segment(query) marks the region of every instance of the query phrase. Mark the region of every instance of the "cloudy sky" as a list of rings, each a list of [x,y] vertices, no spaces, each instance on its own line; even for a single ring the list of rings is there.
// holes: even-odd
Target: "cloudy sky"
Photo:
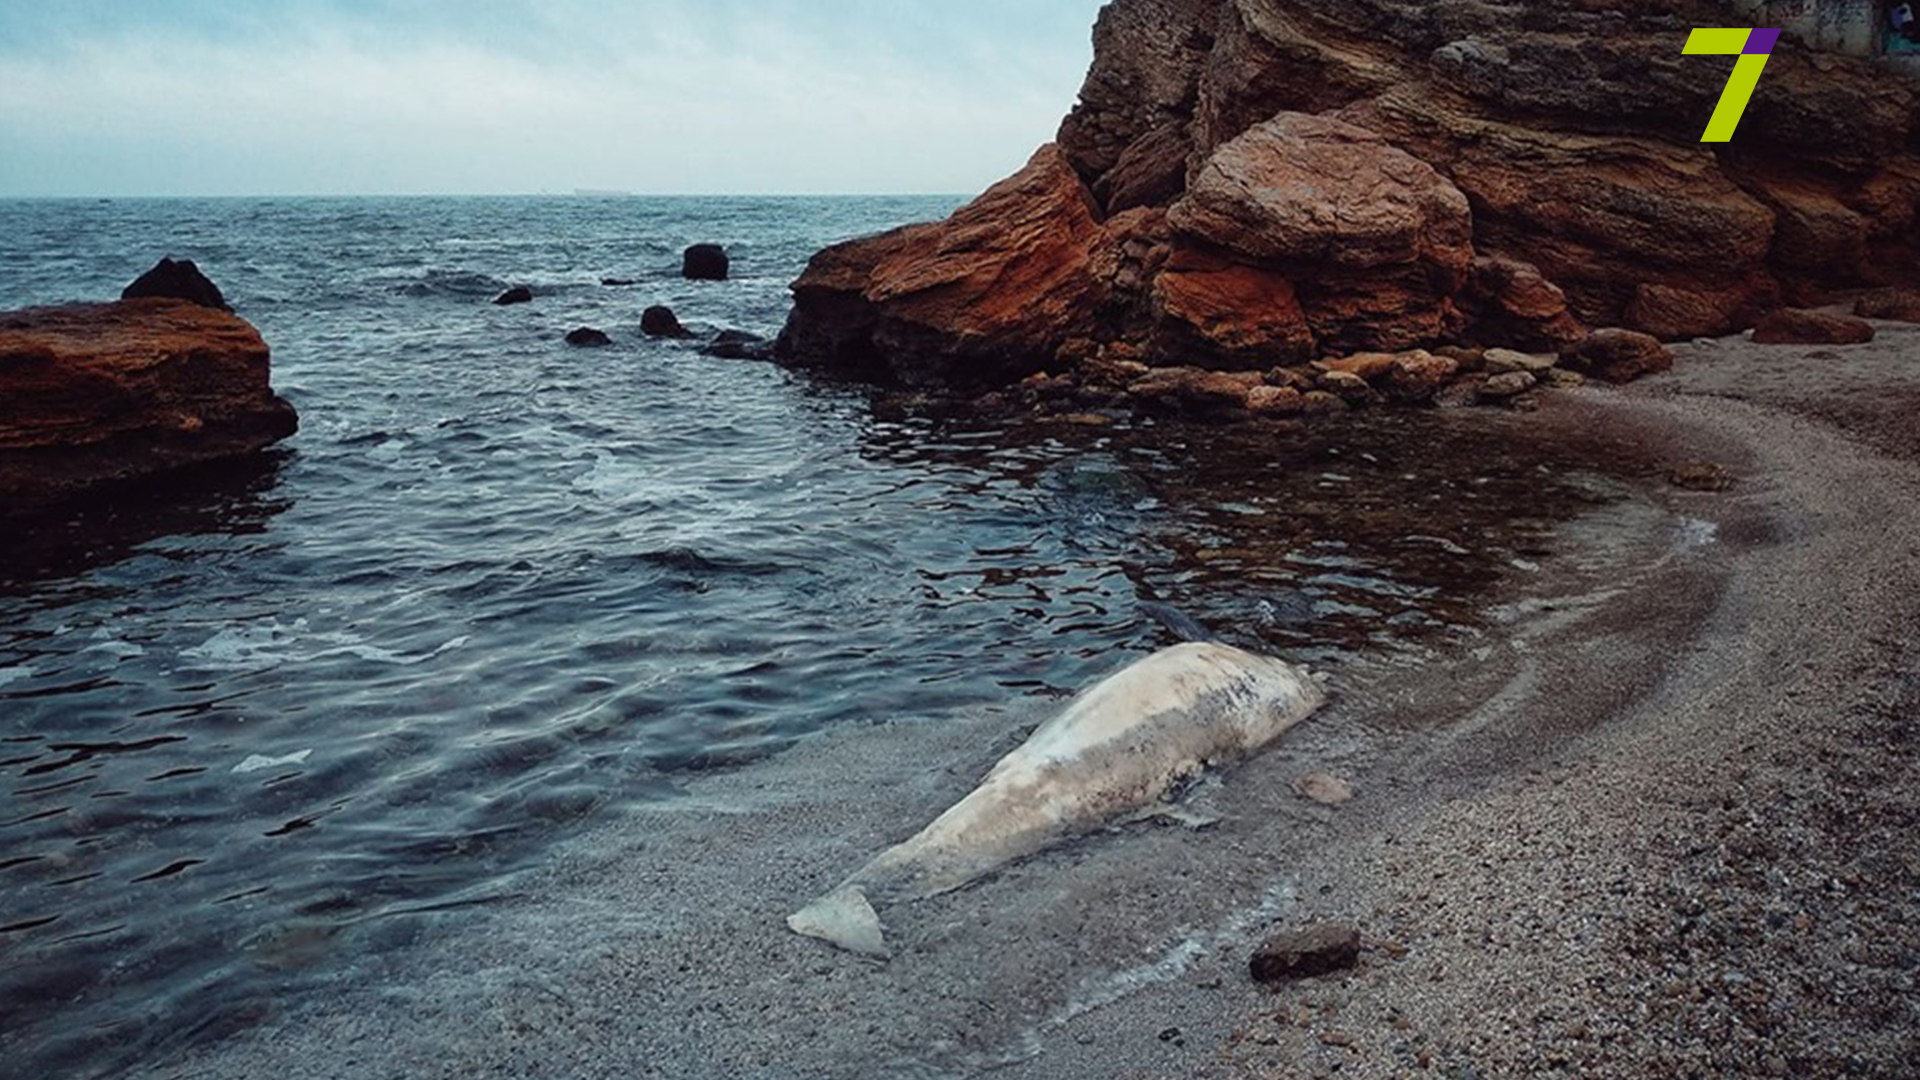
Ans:
[[[1009,172],[1052,133],[1074,97],[1090,57],[1090,31],[1097,0],[260,0],[0,0],[0,195],[523,193],[598,188],[654,193],[971,193]]]

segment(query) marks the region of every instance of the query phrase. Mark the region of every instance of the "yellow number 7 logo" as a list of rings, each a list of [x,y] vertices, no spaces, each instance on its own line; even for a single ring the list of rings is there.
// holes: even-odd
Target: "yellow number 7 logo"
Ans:
[[[1731,140],[1749,104],[1781,33],[1779,29],[1694,29],[1684,51],[1684,55],[1736,55],[1740,57],[1703,138],[1702,143],[1725,143]]]

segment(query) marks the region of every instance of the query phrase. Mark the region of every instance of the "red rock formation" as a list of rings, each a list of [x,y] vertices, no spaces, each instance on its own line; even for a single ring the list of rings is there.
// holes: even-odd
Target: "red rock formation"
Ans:
[[[1780,304],[1825,302],[1835,290],[1914,282],[1920,271],[1920,97],[1911,78],[1862,60],[1815,54],[1789,39],[1778,48],[1734,143],[1716,148],[1697,141],[1719,98],[1728,64],[1681,54],[1690,27],[1741,24],[1728,5],[1701,0],[1550,0],[1524,5],[1408,0],[1118,0],[1102,11],[1095,33],[1096,58],[1073,114],[1027,168],[945,222],[913,227],[823,251],[796,286],[796,308],[778,352],[785,360],[925,383],[1009,381],[1040,370],[1058,372],[1117,348],[1152,365],[1237,370],[1367,350],[1402,351],[1454,341],[1574,354],[1592,327],[1619,327],[1671,340],[1743,329]],[[1647,353],[1606,366],[1609,378],[1658,363]]]
[[[40,308],[0,314],[0,507],[9,512],[30,511],[111,482],[145,477],[188,466],[255,452],[293,433],[297,423],[293,409],[269,388],[269,349],[252,325],[229,313],[171,298]]]

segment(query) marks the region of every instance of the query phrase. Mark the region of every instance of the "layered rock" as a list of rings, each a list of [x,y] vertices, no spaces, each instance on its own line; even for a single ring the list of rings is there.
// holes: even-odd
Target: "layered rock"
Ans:
[[[1524,6],[1414,0],[1117,0],[1100,13],[1094,66],[1059,136],[1023,170],[944,222],[910,227],[823,251],[795,286],[796,308],[778,349],[786,361],[917,383],[1004,383],[1112,354],[1158,366],[1237,371],[1370,350],[1403,351],[1456,343],[1575,355],[1596,326],[1672,340],[1746,329],[1775,307],[1824,303],[1837,291],[1920,279],[1920,99],[1910,78],[1863,60],[1816,54],[1789,40],[1778,48],[1734,143],[1719,148],[1698,142],[1732,61],[1681,55],[1690,27],[1740,24],[1729,6],[1711,2],[1549,0]],[[1606,357],[1605,378],[1659,367],[1660,357],[1636,343],[1633,358]]]
[[[143,478],[259,451],[296,431],[295,410],[271,390],[269,349],[253,326],[228,312],[177,299],[137,299],[110,303],[38,308],[0,314],[0,512],[29,512],[117,481]]]

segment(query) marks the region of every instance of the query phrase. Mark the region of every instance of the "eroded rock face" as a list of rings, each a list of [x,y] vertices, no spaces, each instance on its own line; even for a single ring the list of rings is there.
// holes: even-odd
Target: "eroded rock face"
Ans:
[[[29,513],[112,482],[136,479],[256,452],[294,433],[298,422],[291,406],[271,391],[269,349],[253,326],[229,313],[179,299],[140,299],[113,303],[27,309],[0,315],[0,513]]]
[[[1728,3],[1556,0],[1518,6],[1417,0],[1118,0],[1101,11],[1095,60],[1074,112],[1026,170],[950,218],[823,251],[796,287],[796,309],[780,348],[785,360],[922,383],[1002,383],[1044,370],[1056,373],[1116,349],[1152,366],[1231,370],[1367,351],[1401,351],[1455,344],[1570,354],[1594,327],[1614,327],[1671,340],[1746,330],[1778,306],[1828,304],[1840,290],[1914,283],[1920,272],[1920,100],[1911,78],[1862,60],[1812,53],[1790,39],[1778,48],[1734,143],[1718,149],[1698,142],[1725,78],[1715,59],[1681,55],[1690,27],[1742,24]],[[1602,376],[1659,368],[1660,357],[1643,349]]]

